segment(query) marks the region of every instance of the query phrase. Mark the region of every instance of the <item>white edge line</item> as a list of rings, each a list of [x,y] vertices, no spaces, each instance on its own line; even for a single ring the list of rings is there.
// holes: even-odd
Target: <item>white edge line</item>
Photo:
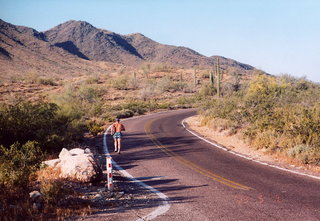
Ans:
[[[145,216],[138,219],[136,221],[152,220],[158,216],[163,214],[167,212],[170,208],[169,198],[163,193],[152,187],[136,179],[129,173],[120,166],[113,160],[112,161],[112,162],[114,166],[120,173],[131,181],[147,189],[158,196],[162,199],[161,204],[153,211]],[[111,127],[111,124],[106,130],[104,133],[103,140],[103,151],[106,157],[111,157],[111,156],[108,149],[107,142],[107,134]]]
[[[181,124],[188,132],[202,140],[220,149],[228,152],[235,155],[248,160],[251,161],[255,162],[259,164],[271,167],[284,171],[300,175],[309,177],[320,180],[320,177],[312,175],[305,173],[295,171],[285,168],[274,165],[264,162],[260,161],[255,159],[238,153],[228,149],[218,143],[212,142],[202,137],[190,130],[185,126],[185,121],[187,118],[183,120],[182,120]]]

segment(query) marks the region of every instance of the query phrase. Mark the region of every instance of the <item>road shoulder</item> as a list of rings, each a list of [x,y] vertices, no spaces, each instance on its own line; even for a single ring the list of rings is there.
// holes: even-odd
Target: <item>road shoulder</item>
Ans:
[[[278,167],[294,171],[298,173],[306,174],[314,176],[320,177],[320,168],[315,166],[299,164],[280,154],[272,154],[262,149],[256,149],[251,147],[238,137],[235,135],[229,135],[222,131],[223,132],[216,131],[200,124],[201,120],[199,115],[195,115],[184,120],[188,129],[190,129],[197,134],[202,137],[213,142],[221,145],[230,151],[237,153],[246,157],[263,163],[264,164],[273,165],[274,167]]]

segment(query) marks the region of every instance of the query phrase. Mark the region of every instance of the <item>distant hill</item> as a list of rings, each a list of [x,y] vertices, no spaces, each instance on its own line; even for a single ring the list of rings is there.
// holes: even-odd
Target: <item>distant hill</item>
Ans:
[[[17,74],[22,76],[32,72],[38,73],[42,75],[54,76],[64,75],[63,77],[70,75],[78,75],[84,73],[104,72],[104,71],[98,64],[81,59],[73,54],[53,45],[47,41],[47,38],[44,33],[39,32],[31,28],[21,26],[17,26],[7,23],[0,19],[0,75],[1,79],[8,79]]]
[[[45,73],[64,74],[68,73],[73,74],[95,72],[103,72],[105,69],[98,62],[106,62],[114,64],[121,64],[129,66],[137,66],[147,62],[154,63],[161,63],[185,68],[198,67],[212,67],[216,59],[219,57],[222,69],[229,70],[244,74],[249,74],[256,69],[249,65],[238,62],[231,59],[218,56],[207,57],[189,48],[161,44],[139,33],[127,35],[121,35],[107,30],[99,29],[84,21],[68,21],[42,33],[28,27],[16,26],[0,20],[0,75],[7,75],[18,72],[22,74],[28,71],[35,71]]]

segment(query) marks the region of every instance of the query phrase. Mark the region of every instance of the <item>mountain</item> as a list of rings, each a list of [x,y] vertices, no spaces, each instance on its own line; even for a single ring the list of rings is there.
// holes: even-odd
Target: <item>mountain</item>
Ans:
[[[109,31],[98,29],[94,27],[90,24],[86,22],[80,21],[74,21],[72,20],[59,25],[45,32],[45,34],[50,42],[54,44],[55,46],[60,47],[72,53],[72,48],[76,48],[75,49],[80,52],[75,54],[80,57],[84,57],[90,60],[101,61],[107,61],[115,63],[133,64],[138,62],[139,60],[143,59],[137,52],[135,48],[131,45],[123,38],[119,35],[115,33]]]
[[[218,56],[207,57],[189,48],[162,44],[155,41],[139,33],[125,35],[121,35],[107,30],[99,29],[84,21],[68,21],[42,33],[27,27],[12,25],[0,19],[0,77],[8,79],[11,74],[16,73],[23,75],[29,72],[36,72],[47,75],[79,75],[87,73],[105,73],[107,69],[114,65],[138,66],[146,62],[167,64],[180,67],[189,68],[198,66],[212,68],[217,58],[219,58],[221,68],[228,71],[233,71],[244,74],[249,74],[256,69],[249,65],[243,64],[234,60]]]
[[[47,38],[44,33],[39,32],[31,28],[13,25],[0,19],[0,75],[1,79],[9,79],[16,74],[23,76],[31,72],[36,72],[42,75],[75,75],[77,74],[103,71],[97,64],[81,59],[73,54],[53,45],[47,41]]]
[[[102,61],[106,61],[125,64],[128,65],[138,64],[142,62],[163,63],[169,64],[177,66],[190,67],[199,66],[212,67],[217,57],[220,58],[222,68],[233,67],[245,71],[254,69],[252,66],[240,63],[233,60],[218,56],[208,57],[204,56],[193,50],[185,47],[180,47],[162,44],[159,43],[139,33],[127,35],[122,35],[106,30],[96,28],[87,22],[71,20],[55,27],[45,32],[45,34],[50,42],[51,42],[56,46],[63,48],[72,53],[71,48],[75,48],[80,52],[81,56],[91,60]]]

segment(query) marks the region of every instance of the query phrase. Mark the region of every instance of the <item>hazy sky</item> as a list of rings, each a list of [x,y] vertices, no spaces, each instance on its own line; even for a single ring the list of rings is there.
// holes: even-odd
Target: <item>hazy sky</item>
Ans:
[[[22,25],[34,28],[39,31],[43,31],[71,19],[87,21],[96,27],[105,29],[122,34],[126,34],[138,32],[161,43],[188,47],[206,56],[219,55],[234,59],[254,66],[272,74],[287,73],[298,77],[305,76],[310,80],[320,82],[320,0],[90,0],[0,0],[0,18],[15,25]]]

